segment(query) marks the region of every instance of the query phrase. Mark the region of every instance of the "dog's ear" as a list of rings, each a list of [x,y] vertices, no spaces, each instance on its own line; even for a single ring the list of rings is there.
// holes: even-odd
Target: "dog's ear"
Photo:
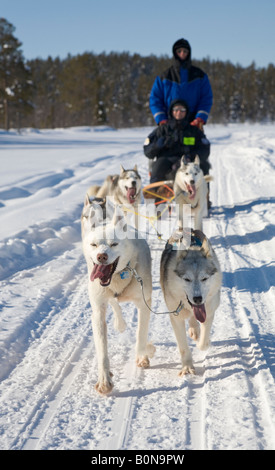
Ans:
[[[89,228],[92,230],[94,230],[99,224],[99,217],[98,210],[96,209],[92,206],[90,210],[88,220],[89,224]]]
[[[202,247],[201,249],[203,253],[203,255],[207,258],[211,257],[213,252],[212,247],[209,241],[205,236],[202,243]]]
[[[200,164],[200,159],[198,155],[196,155],[194,162],[195,164],[199,166]]]
[[[209,241],[203,232],[199,230],[193,230],[192,228],[191,245],[191,246],[196,247],[199,249],[206,258],[212,256],[212,249],[211,245]]]
[[[122,175],[125,171],[124,167],[121,165],[120,166],[120,175]]]
[[[106,217],[107,217],[111,220],[113,218],[115,211],[116,204],[115,203],[114,196],[107,196],[106,199]]]
[[[116,231],[118,230],[122,230],[124,233],[126,226],[126,222],[122,208],[118,205],[116,205],[115,208],[113,217],[112,222],[115,227],[116,227]]]
[[[119,223],[123,220],[124,216],[121,212],[117,210],[117,206],[116,205],[115,209],[112,222],[113,222],[114,226],[115,225]]]
[[[184,154],[181,158],[180,163],[180,168],[184,168],[187,164],[187,161],[185,156]]]
[[[179,228],[173,232],[168,241],[168,245],[170,245],[171,249],[177,251],[177,258],[185,258],[187,254],[189,246],[190,246],[190,235],[187,231],[182,228],[181,224],[179,224]]]
[[[136,163],[133,169],[134,171],[138,172],[138,168]]]
[[[84,204],[85,209],[88,205],[90,205],[90,199],[88,193],[86,193]]]

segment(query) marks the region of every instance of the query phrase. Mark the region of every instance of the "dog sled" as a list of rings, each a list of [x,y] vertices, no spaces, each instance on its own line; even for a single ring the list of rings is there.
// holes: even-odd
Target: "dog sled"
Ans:
[[[143,196],[145,200],[154,199],[155,206],[157,207],[163,204],[167,204],[167,208],[169,209],[169,215],[171,212],[171,203],[175,200],[175,195],[173,187],[176,172],[180,164],[174,164],[172,169],[165,175],[165,179],[157,182],[151,183],[143,187]],[[153,164],[156,158],[153,160],[149,160],[148,167],[149,172],[149,176],[151,176],[151,172]]]
[[[175,197],[173,186],[174,180],[163,180],[165,181],[160,181],[148,184],[149,185],[144,186],[142,190],[144,199],[154,199],[156,206],[166,203],[171,204]]]

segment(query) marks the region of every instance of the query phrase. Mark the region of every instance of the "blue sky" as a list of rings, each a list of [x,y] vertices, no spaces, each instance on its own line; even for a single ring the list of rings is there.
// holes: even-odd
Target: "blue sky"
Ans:
[[[54,57],[65,58],[68,53],[74,55],[89,52],[100,53],[113,51],[135,53],[145,56],[152,54],[159,56],[165,54],[171,56],[172,44],[181,37],[188,39],[192,47],[192,57],[196,59],[207,57],[213,60],[229,61],[247,67],[254,61],[257,67],[264,67],[275,62],[275,0],[269,0],[193,0],[55,0],[0,0],[0,15],[15,26],[15,35],[22,43],[23,54],[26,59]]]

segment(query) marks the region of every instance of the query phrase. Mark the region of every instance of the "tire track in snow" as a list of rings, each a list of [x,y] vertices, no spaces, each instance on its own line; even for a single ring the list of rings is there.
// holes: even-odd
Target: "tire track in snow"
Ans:
[[[231,299],[232,308],[232,319],[234,323],[235,340],[235,344],[232,349],[235,350],[236,366],[236,372],[243,378],[238,382],[238,387],[245,387],[240,389],[240,394],[245,395],[245,390],[247,390],[247,397],[250,404],[250,418],[246,417],[252,422],[258,449],[275,449],[275,441],[274,437],[275,433],[274,411],[275,395],[273,391],[274,379],[259,342],[261,338],[255,331],[255,324],[252,320],[252,316],[257,317],[259,324],[263,316],[262,307],[257,305],[257,299],[253,298],[253,294],[248,293],[244,293],[238,289],[239,276],[230,288],[228,294]],[[231,267],[233,271],[238,261],[229,246],[225,242],[225,247],[228,252],[228,262],[227,267]],[[244,306],[249,304],[249,310]]]
[[[31,343],[39,338],[50,324],[55,316],[59,314],[60,310],[67,303],[66,298],[66,288],[68,292],[74,288],[74,273],[78,271],[83,261],[82,255],[80,255],[69,269],[62,273],[62,278],[57,280],[55,273],[58,269],[58,263],[55,259],[46,264],[42,272],[41,266],[29,271],[25,280],[22,293],[18,288],[15,295],[19,297],[24,296],[29,285],[33,288],[33,284],[37,283],[37,297],[29,300],[29,313],[20,323],[2,342],[1,346],[3,357],[5,357],[5,366],[1,371],[1,380],[7,377],[22,359],[29,348]],[[3,284],[3,289],[9,291],[12,284],[20,284],[20,281],[24,280],[24,273],[20,273]],[[41,280],[47,278],[46,287],[41,287]],[[60,256],[59,258],[61,262],[66,263],[66,257]],[[49,273],[53,272],[52,277]],[[52,282],[48,281],[51,277]]]
[[[257,293],[257,277],[252,281],[249,275],[255,268],[255,262],[259,260],[259,250],[245,224],[244,214],[232,209],[231,214],[228,210],[215,217],[216,227],[220,243],[219,250],[223,252],[222,263],[225,267],[224,280],[224,293],[232,307],[232,314],[230,319],[234,323],[235,341],[231,345],[232,357],[235,356],[235,371],[241,378],[237,384],[240,396],[247,396],[249,405],[246,418],[252,424],[258,449],[275,449],[275,441],[274,437],[275,425],[273,417],[275,398],[273,390],[274,384],[274,379],[270,365],[266,359],[260,344],[264,340],[259,333],[261,329],[261,323],[266,317],[266,311],[270,310],[268,299],[263,305],[263,296]],[[229,203],[234,208],[234,200],[238,199],[242,202],[243,196],[240,187],[233,177],[230,166],[226,170],[228,174],[226,180],[227,191],[225,191]],[[261,289],[268,293],[270,289],[270,278],[266,276],[264,270],[260,267],[257,271],[260,280]],[[220,159],[216,159],[215,166],[219,181],[225,181],[221,171]],[[252,203],[247,208],[249,212],[249,222],[253,221],[251,211]],[[253,228],[260,223],[258,214],[257,222]],[[241,252],[234,247],[241,246]],[[263,246],[264,237],[260,240]],[[246,265],[246,269],[242,269],[242,265]],[[261,220],[264,227],[265,221]],[[220,193],[217,198],[220,200]],[[261,258],[263,253],[261,248]]]
[[[66,289],[62,292],[57,286],[58,297],[55,315],[50,314],[43,326],[39,323],[39,333],[29,342],[24,343],[26,348],[14,370],[10,371],[9,377],[1,383],[2,395],[3,415],[9,412],[9,407],[14,407],[16,402],[22,400],[20,390],[25,390],[26,403],[22,403],[11,417],[18,423],[25,423],[18,429],[18,425],[13,427],[18,430],[14,436],[11,425],[9,429],[6,448],[13,449],[22,449],[26,443],[28,449],[33,443],[31,436],[37,426],[40,431],[44,429],[44,423],[49,422],[49,411],[56,408],[56,395],[60,401],[59,393],[66,378],[76,374],[74,361],[78,362],[89,336],[91,329],[90,315],[85,319],[85,308],[87,311],[87,301],[86,290],[87,276],[80,273],[77,280],[73,280],[75,289],[70,292]],[[63,279],[71,282],[75,266],[74,262]],[[52,296],[54,290],[51,289],[48,294]],[[53,297],[49,303],[54,304]],[[76,264],[80,264],[79,258]],[[69,283],[71,289],[73,284]]]
[[[186,425],[185,448],[195,450],[206,450],[205,437],[205,372],[205,360],[199,360],[194,347],[192,351],[193,360],[194,360],[196,376],[188,378],[186,421]]]
[[[115,386],[119,388],[119,391],[114,390],[112,394],[114,398],[114,405],[112,411],[112,415],[113,417],[110,430],[109,431],[108,436],[101,440],[99,448],[101,450],[127,450],[127,444],[137,400],[138,398],[138,394],[135,390],[140,378],[140,372],[136,366],[134,356],[130,354],[125,360],[127,361],[122,373]]]
[[[89,342],[88,338],[90,333],[90,324],[76,342],[76,346],[72,348],[64,362],[64,366],[60,370],[58,375],[48,387],[34,409],[32,414],[26,423],[25,430],[20,438],[22,442],[20,450],[39,450],[43,449],[43,439],[58,411],[60,405],[64,399],[68,391],[73,384],[81,370],[84,362],[91,354]]]
[[[247,293],[237,287],[241,277],[237,276],[232,289],[232,293],[235,297],[236,305],[236,314],[234,319],[239,340],[239,345],[244,340],[248,342],[246,347],[239,346],[239,350],[245,375],[248,392],[251,402],[253,417],[254,428],[258,443],[259,449],[275,449],[275,423],[274,418],[275,404],[275,395],[272,388],[274,381],[269,365],[263,353],[260,343],[264,341],[256,331],[260,329],[255,325],[260,325],[265,317],[268,310],[268,303],[265,305],[259,305],[258,299],[249,290],[250,286],[247,286]],[[226,247],[229,252],[229,262],[233,268],[239,260],[228,244]],[[270,282],[266,277],[265,282],[266,292],[270,287]],[[243,274],[244,279],[242,285],[245,285],[245,274]],[[254,251],[253,244],[249,250]]]

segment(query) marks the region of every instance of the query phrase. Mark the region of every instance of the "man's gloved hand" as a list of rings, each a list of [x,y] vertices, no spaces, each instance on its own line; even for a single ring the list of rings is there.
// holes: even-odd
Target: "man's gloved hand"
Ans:
[[[203,128],[204,123],[205,125],[205,121],[202,119],[198,117],[199,118],[197,118],[190,123],[193,126],[195,126],[198,127],[201,131]]]
[[[168,121],[169,120],[165,119],[159,122],[159,126],[160,126],[167,123]]]

